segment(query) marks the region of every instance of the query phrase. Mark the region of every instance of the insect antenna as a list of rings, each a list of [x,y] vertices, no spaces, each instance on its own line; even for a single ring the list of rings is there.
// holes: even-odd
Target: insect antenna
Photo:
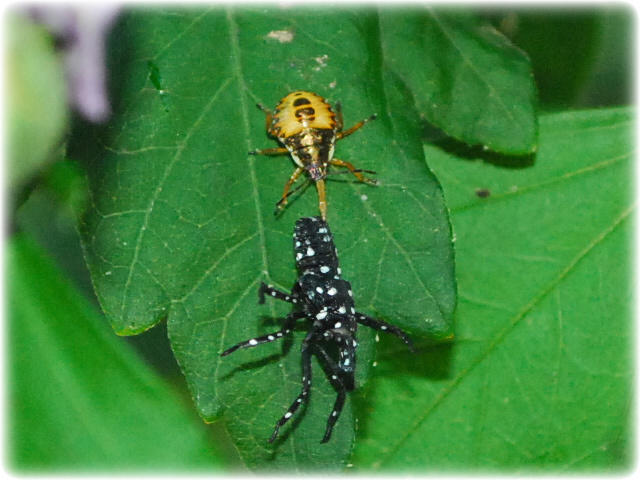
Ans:
[[[363,169],[356,169],[352,172],[347,170],[342,170],[336,171],[338,170],[332,170],[327,173],[330,175],[351,174],[354,173],[362,173],[377,174],[377,172],[375,171]]]

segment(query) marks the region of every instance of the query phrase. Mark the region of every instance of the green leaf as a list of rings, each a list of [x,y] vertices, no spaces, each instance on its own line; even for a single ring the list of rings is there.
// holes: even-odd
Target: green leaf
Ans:
[[[424,363],[381,361],[370,391],[367,419],[361,419],[361,436],[352,462],[364,470],[468,470],[524,472],[542,469],[557,471],[617,471],[630,467],[628,428],[632,394],[632,304],[631,259],[634,205],[632,192],[633,124],[630,108],[597,111],[571,112],[541,117],[540,149],[532,167],[518,170],[500,167],[489,157],[463,160],[430,145],[425,152],[442,183],[451,207],[456,249],[460,301],[456,317],[456,344],[451,348],[434,349]],[[486,199],[477,197],[478,188],[488,190]]]
[[[137,469],[153,470],[182,469],[210,469],[221,465],[220,458],[199,421],[164,383],[109,330],[103,320],[81,295],[69,285],[52,263],[29,237],[17,234],[9,243],[7,255],[9,346],[9,416],[8,443],[11,447],[8,458],[13,467],[23,472],[48,471],[81,471]]]
[[[8,141],[9,183],[13,188],[28,180],[47,163],[58,148],[67,124],[67,114],[66,93],[62,60],[54,50],[52,39],[44,30],[17,14],[11,14],[6,17],[8,46],[7,53],[6,76]]]
[[[393,322],[416,336],[450,337],[455,295],[451,235],[441,189],[425,163],[417,114],[408,93],[384,67],[380,55],[377,18],[374,12],[355,10],[253,8],[245,10],[139,10],[126,15],[113,37],[114,119],[99,132],[77,132],[75,154],[88,162],[92,204],[81,226],[89,265],[100,303],[118,334],[136,334],[167,317],[171,341],[201,415],[210,422],[222,416],[245,462],[258,469],[341,470],[349,455],[355,424],[349,402],[328,444],[319,445],[336,393],[314,363],[314,386],[309,406],[289,423],[274,446],[266,443],[277,421],[301,389],[299,346],[304,330],[296,331],[293,341],[242,350],[221,360],[220,353],[236,343],[277,329],[290,308],[278,301],[257,305],[257,288],[262,280],[288,291],[296,279],[291,237],[296,219],[319,213],[314,186],[289,205],[281,217],[273,217],[274,205],[294,167],[290,159],[248,156],[249,149],[277,146],[264,132],[264,114],[254,106],[257,101],[272,108],[286,94],[296,89],[312,90],[334,102],[341,99],[347,127],[377,111],[379,119],[337,145],[336,155],[360,168],[377,170],[381,187],[360,184],[343,174],[328,181],[329,216],[345,278],[352,283],[358,310]],[[360,332],[359,383],[363,382],[373,352],[371,332],[363,328]]]
[[[401,10],[384,10],[381,16],[382,47],[385,61],[402,79],[411,90],[419,111],[429,121],[449,135],[470,145],[481,145],[494,151],[509,154],[531,154],[537,147],[536,91],[529,61],[526,55],[495,30],[487,25],[479,25],[462,10],[455,13],[434,9],[422,10],[405,9]]]

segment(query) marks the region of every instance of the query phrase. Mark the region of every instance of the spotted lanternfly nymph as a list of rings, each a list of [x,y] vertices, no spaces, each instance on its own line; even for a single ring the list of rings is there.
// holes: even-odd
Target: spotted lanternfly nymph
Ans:
[[[411,340],[403,330],[386,322],[372,318],[355,310],[350,283],[342,279],[332,234],[326,222],[319,217],[308,217],[299,219],[295,226],[294,239],[295,258],[300,275],[289,294],[262,283],[259,292],[259,302],[264,303],[265,294],[300,307],[285,317],[283,328],[276,332],[241,342],[222,353],[223,357],[241,348],[251,347],[276,340],[290,333],[298,319],[308,319],[312,325],[301,346],[302,362],[302,391],[276,425],[269,442],[274,441],[280,429],[295,413],[301,404],[308,400],[311,386],[311,355],[315,354],[330,372],[330,382],[338,393],[332,412],[329,416],[325,433],[321,443],[325,443],[330,439],[333,427],[339,417],[348,392],[355,389],[356,343],[355,335],[358,323],[399,336],[414,352]]]
[[[251,151],[250,154],[280,155],[290,154],[297,166],[284,188],[282,196],[278,203],[276,212],[287,204],[291,188],[301,174],[306,170],[317,186],[319,201],[319,208],[322,218],[326,220],[327,203],[326,199],[325,182],[330,165],[346,168],[361,182],[377,185],[377,181],[363,176],[361,172],[376,174],[372,171],[356,169],[351,163],[333,157],[335,142],[350,135],[375,118],[375,114],[343,132],[343,121],[340,102],[335,104],[335,114],[329,104],[321,97],[311,92],[296,91],[283,98],[273,113],[262,105],[257,106],[266,113],[266,129],[268,134],[277,138],[285,146],[281,148],[271,148]]]

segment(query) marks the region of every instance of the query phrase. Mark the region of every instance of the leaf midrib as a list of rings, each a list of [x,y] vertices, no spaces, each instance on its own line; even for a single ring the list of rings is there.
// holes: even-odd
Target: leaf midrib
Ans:
[[[249,111],[245,94],[249,90],[244,81],[241,59],[241,49],[238,43],[239,33],[237,24],[233,18],[232,9],[226,8],[226,15],[230,41],[231,53],[233,61],[233,67],[240,91],[239,100],[242,112],[246,152],[251,151],[250,134]],[[259,245],[262,261],[262,269],[269,281],[269,266],[267,255],[265,229],[262,220],[257,176],[254,156],[247,154],[247,160],[253,191],[253,195],[255,203],[256,223],[259,236]],[[292,460],[296,472],[300,473],[295,445],[296,435],[291,435],[289,444],[291,448]],[[283,384],[286,385],[286,372],[283,362],[280,367]],[[225,333],[227,329],[228,317],[224,320],[224,326],[221,335],[221,341],[225,341]],[[221,363],[221,357],[218,357],[216,368],[216,376]],[[275,317],[275,307],[272,303],[271,310]]]

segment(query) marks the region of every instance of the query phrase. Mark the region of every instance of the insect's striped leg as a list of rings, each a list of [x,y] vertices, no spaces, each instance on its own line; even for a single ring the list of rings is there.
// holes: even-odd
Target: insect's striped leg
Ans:
[[[345,402],[347,389],[345,387],[339,376],[339,371],[334,361],[326,352],[322,347],[318,346],[317,350],[320,355],[324,359],[325,363],[331,372],[331,376],[332,384],[335,385],[338,390],[338,394],[331,414],[328,419],[325,433],[321,443],[327,443],[330,439],[332,434],[332,430],[340,415]]]
[[[350,135],[361,128],[369,122],[377,118],[377,114],[374,114],[369,117],[363,121],[359,122],[347,130],[343,132],[339,132],[336,136],[336,140],[339,140],[346,137]]]
[[[298,298],[296,294],[289,294],[285,292],[278,290],[272,286],[262,282],[258,292],[259,296],[259,304],[265,304],[265,295],[267,295],[280,300],[295,304],[298,303]]]
[[[256,106],[264,112],[265,112],[266,117],[265,118],[265,128],[268,133],[272,135],[276,132],[273,131],[273,114],[271,110],[267,108],[263,105],[257,102]]]
[[[337,132],[341,132],[344,126],[342,111],[341,107],[341,103],[342,102],[338,101],[335,103],[336,117],[336,130]]]
[[[290,333],[294,327],[297,320],[305,317],[304,312],[296,311],[285,317],[285,322],[283,327],[281,330],[245,341],[239,343],[223,352],[221,355],[223,357],[228,355],[239,349],[244,348],[257,346],[257,345],[270,342],[278,339]]]
[[[318,193],[319,203],[319,208],[321,215],[322,219],[326,221],[327,217],[327,209],[326,194],[325,183],[324,179],[320,179],[315,182]]]
[[[413,353],[417,353],[410,338],[403,330],[382,320],[375,319],[363,314],[356,312],[356,321],[365,326],[378,330],[388,332],[400,338],[408,347]]]
[[[315,340],[316,333],[313,329],[305,338],[302,343],[301,349],[302,363],[302,390],[301,392],[291,405],[287,411],[276,424],[272,435],[267,442],[273,443],[277,436],[280,428],[293,416],[301,404],[307,400],[311,386],[311,376],[312,372],[311,361],[311,353],[308,345]]]
[[[288,198],[290,189],[300,175],[304,170],[302,167],[297,167],[294,171],[290,178],[285,185],[281,199],[277,202],[276,207],[276,212],[284,208],[288,202]]]
[[[373,185],[378,185],[379,183],[377,180],[368,178],[359,173],[363,170],[356,169],[354,165],[348,162],[334,158],[330,162],[331,165],[343,167],[348,168],[349,170],[359,181]]]
[[[251,155],[266,155],[270,156],[285,155],[289,153],[287,149],[283,147],[275,147],[271,148],[252,150],[248,152]]]

